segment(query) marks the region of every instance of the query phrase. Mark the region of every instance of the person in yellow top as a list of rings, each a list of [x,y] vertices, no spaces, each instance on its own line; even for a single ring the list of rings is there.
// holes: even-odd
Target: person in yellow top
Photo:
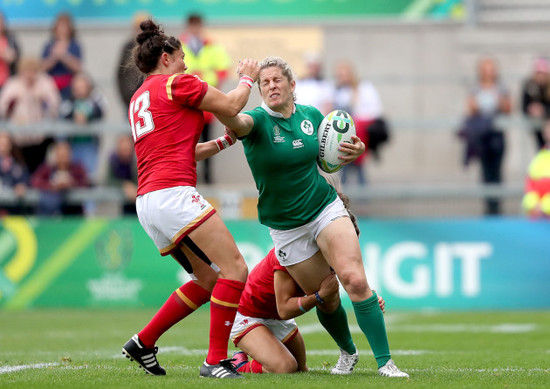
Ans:
[[[529,165],[528,174],[526,181],[525,192],[522,203],[524,211],[531,217],[536,218],[542,217],[545,218],[550,218],[550,120],[547,120],[544,126],[542,135],[546,145],[537,153]]]
[[[200,14],[191,14],[187,16],[185,28],[183,32],[179,37],[185,54],[185,62],[188,68],[186,73],[196,75],[213,87],[220,89],[222,84],[226,78],[230,65],[230,59],[225,49],[220,45],[213,43],[206,35],[203,19]],[[201,139],[205,142],[210,140],[210,132],[214,118],[212,114],[204,112],[205,123],[204,128],[201,134]],[[205,158],[203,171],[204,183],[212,183],[210,160]]]

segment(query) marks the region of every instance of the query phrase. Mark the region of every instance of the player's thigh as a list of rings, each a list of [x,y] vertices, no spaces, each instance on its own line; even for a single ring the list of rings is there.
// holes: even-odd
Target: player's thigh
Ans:
[[[359,242],[352,223],[350,219],[346,217],[341,217],[328,224],[319,234],[317,238],[317,242],[321,250],[329,265],[333,268],[342,284],[350,296],[360,294],[363,299],[364,291],[369,289],[364,268]]]
[[[258,326],[250,331],[241,339],[237,345],[243,351],[262,365],[265,372],[272,373],[291,373],[296,371],[297,367],[297,363],[294,357],[291,353],[274,335],[266,326]]]
[[[306,260],[296,264],[285,267],[289,273],[307,295],[317,292],[321,283],[331,272],[330,268],[321,251],[317,251],[313,256]]]
[[[201,249],[208,258],[220,268],[220,277],[245,282],[247,274],[247,268],[243,258],[236,245],[234,239],[218,214],[216,213],[210,217],[197,228],[189,234],[189,238]]]

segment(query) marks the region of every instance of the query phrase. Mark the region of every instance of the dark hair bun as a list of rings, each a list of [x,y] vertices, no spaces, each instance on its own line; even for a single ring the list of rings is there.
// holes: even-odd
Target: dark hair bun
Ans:
[[[163,35],[163,32],[158,25],[151,20],[148,20],[141,22],[140,27],[141,31],[136,38],[136,42],[141,45],[142,44],[153,37]]]
[[[163,52],[170,54],[181,48],[181,44],[175,37],[167,37],[164,33],[163,29],[157,24],[150,19],[140,23],[141,33],[137,34],[136,41],[137,45],[134,47],[132,55],[136,66],[143,74],[148,74],[154,70],[157,66],[160,58]]]

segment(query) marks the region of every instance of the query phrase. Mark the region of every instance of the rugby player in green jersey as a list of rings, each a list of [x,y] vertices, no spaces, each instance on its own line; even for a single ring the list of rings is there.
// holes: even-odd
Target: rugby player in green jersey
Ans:
[[[260,63],[259,88],[263,102],[261,106],[231,118],[218,116],[219,120],[235,132],[242,141],[246,157],[259,192],[258,210],[260,222],[269,227],[277,258],[307,295],[316,294],[322,281],[334,270],[352,302],[358,324],[367,338],[375,356],[380,375],[392,377],[409,377],[397,368],[391,358],[383,314],[378,303],[378,298],[367,282],[358,238],[348,214],[334,187],[328,184],[319,172],[317,166],[318,146],[317,129],[324,117],[316,107],[295,104],[295,81],[289,65],[279,57],[268,57]],[[348,360],[351,367],[358,361],[357,350],[349,334],[346,313],[341,304],[334,310],[323,309],[323,299],[317,295],[319,304],[317,313],[321,323],[341,347],[341,356]],[[365,144],[354,135],[352,144],[342,143],[339,150],[348,154],[340,157],[343,165],[350,163],[365,151]]]

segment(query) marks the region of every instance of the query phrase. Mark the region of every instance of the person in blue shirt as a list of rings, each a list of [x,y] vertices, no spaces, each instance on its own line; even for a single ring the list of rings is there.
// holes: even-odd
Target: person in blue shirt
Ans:
[[[57,16],[52,29],[52,36],[45,46],[42,55],[42,67],[45,72],[52,76],[59,90],[63,100],[69,99],[71,95],[71,84],[73,76],[82,70],[82,52],[81,47],[76,38],[76,34],[74,25],[71,16],[66,13],[62,13]]]

